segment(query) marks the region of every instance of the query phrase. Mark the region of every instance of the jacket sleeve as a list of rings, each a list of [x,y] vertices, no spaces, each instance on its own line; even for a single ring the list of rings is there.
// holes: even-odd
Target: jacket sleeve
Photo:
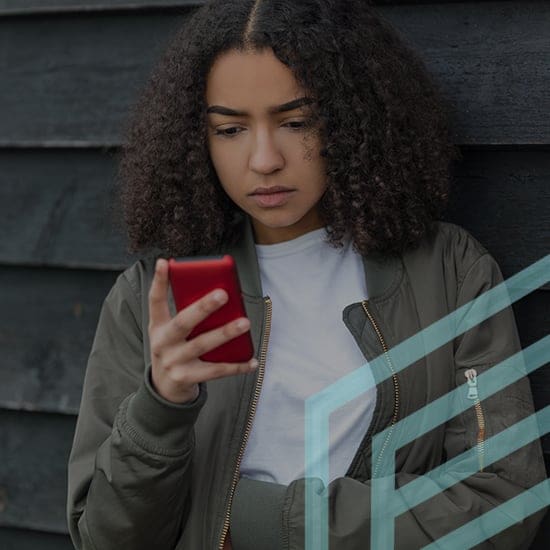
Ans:
[[[546,478],[540,439],[536,440],[518,450],[400,515],[395,520],[395,549],[410,550],[423,547],[515,496]],[[231,528],[234,550],[250,550],[254,548],[296,550],[304,548],[305,514],[305,479],[299,479],[286,486],[242,478],[238,483],[233,502]],[[466,388],[464,372],[473,367],[479,374],[521,349],[512,308],[509,306],[456,338],[454,342],[455,383]],[[349,477],[334,479],[328,486],[329,532],[329,546],[331,550],[370,550],[371,480],[364,483]],[[514,424],[534,412],[529,380],[525,377],[481,402],[485,423],[485,439]],[[503,281],[499,266],[489,253],[484,253],[472,264],[459,284],[456,309]],[[445,424],[442,457],[449,459],[477,445],[480,427],[474,411],[472,407]],[[544,513],[544,508],[477,545],[477,549],[523,550],[529,547]],[[396,487],[400,487],[420,476],[398,471],[395,476]],[[516,367],[525,371],[523,364]]]
[[[150,364],[144,360],[141,307],[135,292],[125,273],[121,273],[103,304],[87,366],[79,415],[68,467],[68,497],[67,510],[70,535],[77,550],[151,550],[169,550],[174,548],[185,518],[194,440],[193,424],[206,398],[205,388],[201,386],[199,395],[194,402],[182,405],[173,404],[160,397],[151,386]]]

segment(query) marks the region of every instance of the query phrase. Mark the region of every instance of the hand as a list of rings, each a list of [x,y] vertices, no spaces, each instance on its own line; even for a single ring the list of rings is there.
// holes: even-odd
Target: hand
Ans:
[[[152,376],[153,386],[162,397],[174,403],[183,403],[195,400],[199,392],[198,383],[218,378],[251,372],[257,367],[257,361],[253,359],[245,363],[218,363],[201,361],[198,357],[249,330],[250,324],[249,320],[243,317],[230,322],[222,326],[187,340],[194,327],[225,303],[228,298],[227,292],[221,289],[217,289],[189,305],[172,318],[168,307],[168,262],[164,259],[158,259],[149,294],[149,317],[148,332],[151,344]],[[242,326],[238,325],[239,321],[243,322]]]

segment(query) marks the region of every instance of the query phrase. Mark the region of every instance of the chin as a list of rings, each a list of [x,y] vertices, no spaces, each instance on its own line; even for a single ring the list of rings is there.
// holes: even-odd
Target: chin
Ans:
[[[299,222],[301,218],[290,218],[281,216],[277,219],[272,219],[276,217],[275,216],[271,219],[256,218],[256,221],[267,227],[271,229],[282,229],[294,226]]]

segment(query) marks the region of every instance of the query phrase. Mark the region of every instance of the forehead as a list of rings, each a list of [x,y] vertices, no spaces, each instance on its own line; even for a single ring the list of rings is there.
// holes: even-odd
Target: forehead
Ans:
[[[249,52],[245,53],[232,50],[221,55],[214,62],[207,77],[206,100],[208,105],[219,104],[237,109],[242,109],[263,111],[270,106],[282,104],[303,94],[302,88],[300,87],[290,69],[276,58],[271,49],[267,49],[260,52]]]

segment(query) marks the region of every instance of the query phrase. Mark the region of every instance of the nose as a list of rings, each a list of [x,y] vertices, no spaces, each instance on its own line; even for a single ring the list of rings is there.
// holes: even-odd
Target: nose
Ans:
[[[262,174],[268,174],[280,169],[285,166],[285,160],[280,147],[277,143],[275,137],[267,130],[258,131],[253,141],[249,162],[249,166],[251,170]]]

